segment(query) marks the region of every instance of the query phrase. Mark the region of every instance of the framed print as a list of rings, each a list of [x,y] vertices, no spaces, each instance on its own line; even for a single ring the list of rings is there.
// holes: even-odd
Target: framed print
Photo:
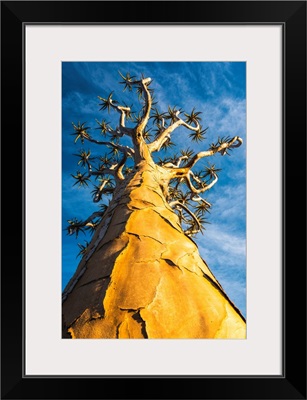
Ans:
[[[306,399],[306,283],[305,232],[297,234],[297,226],[305,223],[306,133],[306,3],[301,1],[251,2],[56,2],[1,2],[2,47],[2,187],[9,200],[2,214],[3,227],[13,227],[22,220],[21,258],[16,255],[16,240],[5,240],[14,229],[3,230],[2,261],[2,363],[1,394],[4,399],[184,398],[225,399]],[[161,389],[159,383],[168,386],[168,398]],[[21,160],[12,180],[16,160]],[[21,185],[16,179],[21,170]],[[8,253],[8,244],[15,243]]]

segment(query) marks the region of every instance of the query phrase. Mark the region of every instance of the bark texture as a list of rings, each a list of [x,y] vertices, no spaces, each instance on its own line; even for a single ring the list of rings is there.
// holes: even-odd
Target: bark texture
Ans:
[[[196,244],[183,233],[177,216],[169,206],[165,197],[167,185],[163,185],[164,180],[167,184],[170,178],[166,169],[149,162],[142,161],[129,177],[116,188],[113,199],[96,232],[76,272],[63,292],[63,337],[80,338],[192,338],[245,338],[246,334],[245,320],[232,302],[227,297],[221,286],[200,256]]]

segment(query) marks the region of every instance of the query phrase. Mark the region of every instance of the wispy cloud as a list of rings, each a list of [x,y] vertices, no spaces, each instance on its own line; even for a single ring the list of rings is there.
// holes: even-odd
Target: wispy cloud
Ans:
[[[215,200],[213,203],[213,212],[217,220],[224,221],[229,225],[234,222],[242,224],[245,222],[246,212],[245,208],[246,198],[246,188],[244,183],[232,186],[232,185],[219,188],[223,195],[217,195]]]
[[[230,231],[227,231],[228,227],[222,224],[216,224],[207,229],[204,235],[203,242],[199,244],[200,249],[204,252],[204,254],[212,255],[212,250],[216,256],[216,260],[225,260],[225,256],[228,260],[229,258],[228,264],[230,263],[237,264],[236,260],[239,258],[245,258],[246,254],[246,239],[244,235],[239,235]]]
[[[216,224],[207,229],[202,239],[197,240],[200,253],[203,258],[208,264],[218,280],[230,298],[245,316],[246,314],[246,301],[245,297],[246,293],[246,239],[244,235],[240,235],[227,231],[227,226]]]
[[[63,99],[63,115],[70,113],[79,115],[79,120],[82,115],[92,116],[97,115],[98,106],[99,102],[98,97],[94,98],[88,95],[84,95],[78,91],[74,91],[66,95]]]

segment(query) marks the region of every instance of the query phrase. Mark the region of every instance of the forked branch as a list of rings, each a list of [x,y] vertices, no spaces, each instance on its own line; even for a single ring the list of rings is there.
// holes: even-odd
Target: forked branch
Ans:
[[[123,136],[124,134],[130,136],[132,135],[133,129],[131,128],[127,128],[125,125],[125,120],[128,115],[130,115],[131,110],[130,107],[119,105],[118,106],[117,101],[116,101],[112,99],[113,91],[108,97],[107,99],[103,98],[99,96],[97,97],[102,101],[101,105],[101,109],[107,109],[109,112],[111,108],[115,109],[115,110],[120,113],[119,124],[119,125],[116,131],[118,135],[119,136]]]
[[[170,136],[172,132],[180,126],[183,126],[188,129],[197,132],[201,129],[199,124],[196,120],[195,122],[195,126],[190,125],[180,118],[179,119],[180,110],[178,110],[175,115],[177,119],[177,121],[172,124],[159,134],[157,138],[151,143],[148,146],[151,153],[155,151],[159,151],[163,145],[166,140],[170,139]]]
[[[120,82],[125,85],[124,91],[128,87],[130,91],[134,85],[139,87],[140,94],[144,93],[144,100],[145,102],[143,110],[143,114],[135,128],[129,131],[130,137],[134,131],[142,135],[145,129],[148,122],[150,116],[150,112],[152,105],[152,97],[148,87],[152,80],[150,77],[139,80],[135,80],[133,76],[132,78],[129,73],[125,76],[119,72],[121,77],[123,78],[123,82]],[[127,111],[129,113],[131,112],[130,108],[117,107],[117,109],[123,112],[121,121],[120,122],[122,128],[125,128],[125,124],[124,119]],[[116,107],[114,104],[111,104],[112,107]]]

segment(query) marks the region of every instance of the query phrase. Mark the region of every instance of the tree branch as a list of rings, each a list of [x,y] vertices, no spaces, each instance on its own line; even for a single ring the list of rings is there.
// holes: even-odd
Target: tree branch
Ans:
[[[228,141],[223,143],[219,146],[214,146],[210,149],[206,151],[200,152],[194,156],[191,160],[186,166],[187,168],[191,168],[202,158],[214,155],[218,152],[224,155],[226,154],[226,150],[229,149],[239,147],[243,142],[243,141],[239,136],[235,136],[235,137]]]
[[[197,202],[202,202],[208,207],[206,208],[211,208],[212,204],[211,206],[211,203],[210,203],[198,195],[196,196],[191,196],[191,200]]]
[[[125,134],[129,136],[131,136],[133,131],[133,129],[125,127],[125,120],[126,116],[131,112],[130,107],[125,106],[117,105],[117,101],[113,100],[112,97],[113,92],[111,92],[107,99],[101,98],[103,97],[98,96],[99,99],[102,100],[102,105],[101,109],[107,109],[109,112],[111,107],[120,113],[119,126],[117,129],[117,133],[121,136]]]
[[[122,136],[125,134],[131,137],[133,130],[132,128],[127,128],[125,125],[126,112],[127,113],[129,113],[131,111],[130,107],[118,106],[115,105],[111,103],[111,106],[117,110],[121,115],[120,114],[119,124],[119,128],[118,126],[120,136]]]
[[[100,201],[102,195],[102,191],[107,183],[109,181],[106,179],[105,178],[102,182],[102,183],[99,188],[99,189],[95,195],[93,201],[96,203]]]
[[[99,141],[90,137],[88,138],[86,138],[86,140],[99,145],[103,145],[110,146],[116,149],[125,154],[126,153],[127,153],[132,156],[133,156],[135,152],[134,149],[130,148],[129,146],[125,146],[121,145],[108,141]]]
[[[193,219],[196,223],[198,227],[196,231],[195,229],[193,230],[189,229],[183,232],[185,233],[185,234],[189,236],[189,235],[198,233],[201,229],[201,225],[198,219],[194,213],[186,206],[179,201],[174,201],[169,204],[171,208],[172,207],[176,208],[179,206],[185,210]]]
[[[88,173],[90,178],[91,175],[98,176],[104,174],[109,174],[114,176],[116,180],[124,180],[125,178],[122,172],[122,170],[125,164],[128,157],[131,153],[130,152],[132,149],[127,146],[119,146],[120,150],[123,154],[123,156],[119,163],[114,164],[109,168],[102,168],[97,171],[88,170],[90,171]],[[103,187],[101,187],[102,191]]]
[[[70,225],[67,229],[68,230],[68,234],[70,235],[74,234],[77,229],[78,231],[78,228],[82,228],[88,226],[92,226],[94,225],[90,223],[92,222],[94,218],[101,217],[104,213],[100,211],[95,211],[97,212],[92,213],[90,217],[88,217],[85,221],[79,222],[75,224]]]
[[[152,105],[152,97],[149,90],[147,86],[151,82],[151,78],[150,77],[143,79],[140,81],[134,83],[138,83],[141,85],[145,95],[145,99],[144,112],[140,122],[139,123],[136,128],[137,131],[142,132],[143,132],[148,122],[150,116],[150,112]]]
[[[188,186],[191,191],[192,192],[196,194],[203,193],[208,190],[212,188],[218,180],[218,176],[214,173],[213,172],[214,179],[210,184],[206,185],[201,188],[197,189],[195,187],[192,183],[190,177],[191,175],[195,180],[196,182],[202,185],[204,185],[204,183],[200,180],[194,178],[196,178],[192,171],[189,171],[189,172],[185,177]]]
[[[180,165],[182,160],[187,159],[189,158],[186,156],[182,156],[180,157],[179,158],[175,160],[176,164],[169,162],[166,163],[162,165],[163,167],[170,168],[179,168]]]
[[[105,174],[113,175],[115,177],[117,176],[117,172],[116,167],[117,169],[118,164],[114,164],[109,168],[103,168],[105,167],[98,169],[100,170],[94,171],[89,171],[89,177],[92,176],[97,176]]]
[[[121,160],[118,164],[116,170],[116,176],[118,179],[119,180],[124,180],[125,178],[122,172],[124,166],[128,157],[128,151],[126,151],[123,156]]]
[[[132,136],[133,132],[137,131],[142,133],[147,125],[150,116],[150,112],[152,105],[152,97],[149,90],[148,91],[148,86],[151,82],[151,78],[149,77],[141,80],[129,81],[129,87],[131,88],[132,85],[140,85],[144,93],[144,98],[145,102],[143,115],[140,121],[135,128],[125,128],[125,118],[127,113],[131,112],[130,107],[126,107],[114,104],[112,98],[109,99],[110,106],[116,110],[121,113],[120,120],[120,128],[119,126],[120,133]],[[122,74],[123,79],[125,80],[125,78]]]
[[[155,140],[151,143],[148,146],[150,153],[160,150],[165,141],[165,140],[170,139],[170,134],[176,129],[180,126],[183,126],[190,130],[194,131],[198,131],[200,128],[198,122],[195,122],[196,126],[194,128],[193,126],[188,124],[180,118],[179,117],[180,111],[178,110],[176,114],[176,116],[178,119],[176,122],[169,126],[162,132],[161,132]]]

